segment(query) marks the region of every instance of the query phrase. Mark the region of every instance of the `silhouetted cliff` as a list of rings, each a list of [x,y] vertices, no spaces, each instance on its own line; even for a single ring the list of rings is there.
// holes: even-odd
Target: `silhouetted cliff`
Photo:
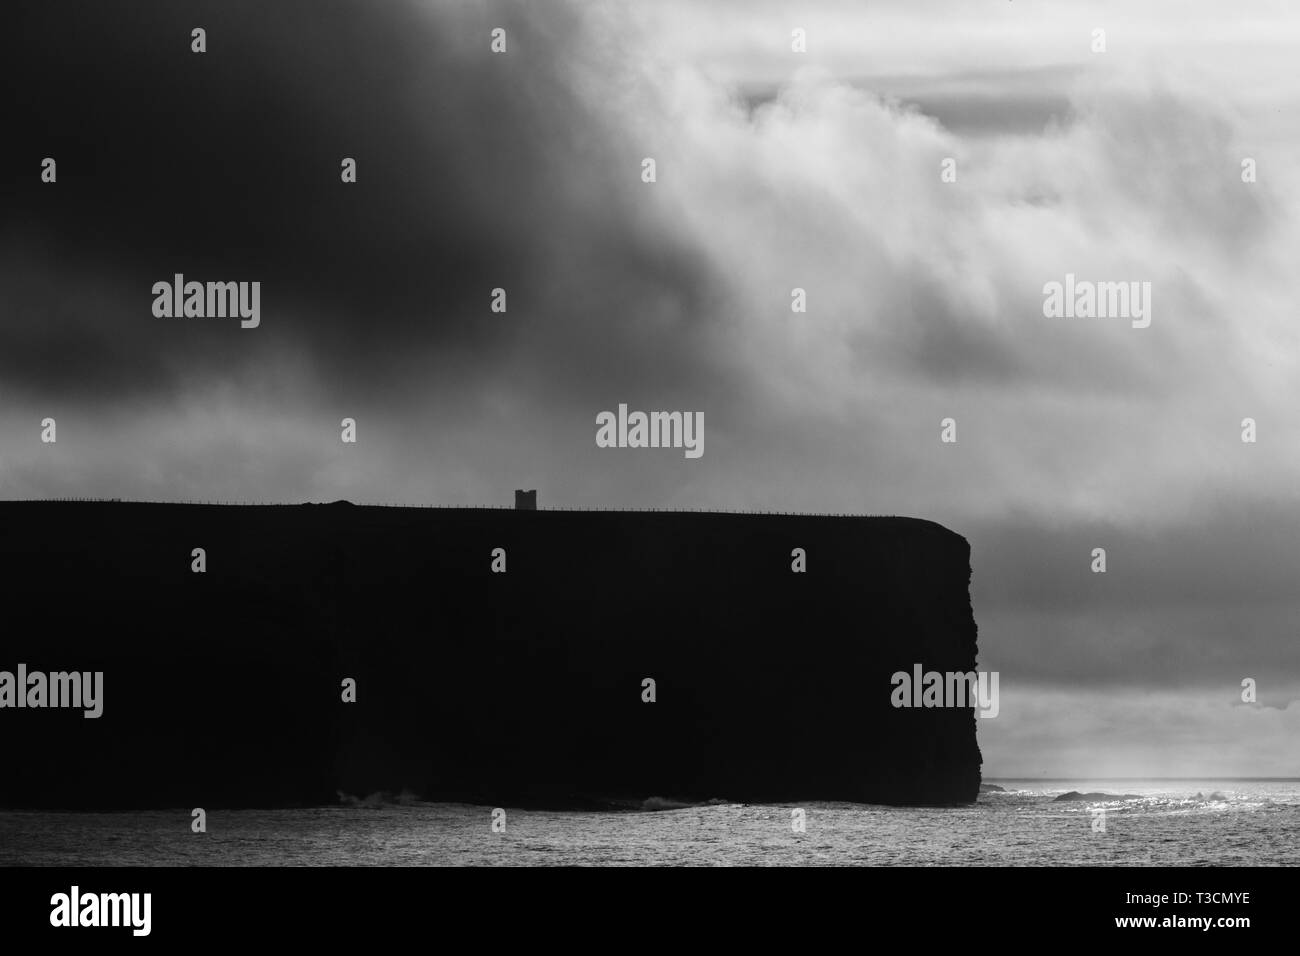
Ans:
[[[49,502],[0,504],[0,566],[6,594],[0,669],[104,671],[104,716],[86,720],[79,711],[0,709],[0,805],[111,808],[335,803],[337,793],[411,790],[422,797],[511,805],[575,806],[606,799],[840,800],[913,804],[974,801],[981,765],[972,709],[893,709],[890,674],[924,668],[967,672],[975,668],[976,632],[969,597],[969,548],[963,537],[916,519],[674,513],[377,508],[342,504],[258,507]],[[807,550],[807,573],[791,573],[791,550]],[[357,680],[357,703],[341,701],[343,678]],[[206,549],[206,573],[191,572],[194,548]],[[506,549],[506,573],[491,572],[494,548]],[[656,702],[642,702],[642,679],[656,681]]]

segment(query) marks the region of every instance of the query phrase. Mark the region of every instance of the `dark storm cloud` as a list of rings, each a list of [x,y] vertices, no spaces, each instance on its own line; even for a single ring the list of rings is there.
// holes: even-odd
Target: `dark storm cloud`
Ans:
[[[1,228],[0,463],[24,494],[93,492],[98,476],[151,496],[258,496],[423,500],[436,470],[439,498],[479,499],[482,482],[524,467],[573,504],[711,505],[903,512],[954,520],[1022,506],[1029,514],[1155,514],[1167,521],[1237,480],[1237,422],[1248,413],[1265,423],[1257,495],[1285,488],[1296,464],[1278,436],[1291,402],[1289,288],[1278,255],[1292,232],[1267,181],[1243,189],[1236,166],[1244,114],[1190,89],[1173,95],[1118,73],[1089,72],[1069,127],[1025,136],[966,137],[835,76],[775,57],[766,73],[787,77],[776,101],[751,112],[689,55],[718,5],[704,5],[664,35],[638,30],[626,4],[271,4],[32,6],[23,23],[12,144],[4,155],[9,201]],[[710,449],[703,465],[593,454],[594,414],[623,403],[706,411]],[[1154,282],[1155,323],[1044,321],[1041,287],[1066,275]],[[262,324],[152,317],[150,285],[178,270],[192,278],[262,281]],[[910,93],[1057,97],[1071,76],[1017,54],[996,74],[933,67]],[[103,432],[107,447],[30,445],[42,416],[59,412],[61,436]],[[334,460],[341,416],[364,418],[367,454]],[[928,27],[901,8],[891,27],[918,52],[933,51]],[[961,445],[938,446],[937,425],[948,414],[960,419]],[[660,156],[660,182],[639,182],[641,157]],[[39,183],[41,156],[59,157],[59,183]],[[341,157],[358,158],[360,183],[338,182]],[[489,53],[489,30],[508,29],[510,53]],[[508,289],[508,316],[488,311],[490,289]],[[941,182],[939,161],[959,157],[961,181]],[[208,53],[190,53],[190,28],[208,29]],[[809,290],[809,312],[789,311],[794,286]],[[241,456],[216,453],[216,435],[244,445]],[[882,43],[880,32],[837,33],[843,41]],[[767,39],[784,46],[789,27],[780,22]],[[1278,347],[1262,367],[1258,342]]]
[[[0,330],[0,377],[9,387],[102,399],[151,390],[181,391],[196,375],[232,373],[252,356],[281,350],[309,356],[319,376],[381,390],[422,375],[420,360],[441,352],[467,364],[489,364],[506,352],[520,325],[546,322],[567,348],[552,371],[601,355],[634,305],[623,296],[670,297],[689,324],[704,278],[672,240],[625,209],[638,169],[574,94],[569,66],[581,54],[580,25],[562,4],[477,5],[472,9],[296,0],[287,2],[32,4],[21,13],[22,59],[8,63],[18,93],[7,131],[3,272],[8,294]],[[150,286],[179,272],[192,279],[261,281],[263,325],[253,332],[221,319],[155,319]],[[585,290],[594,314],[569,315],[570,287]],[[508,290],[510,321],[488,311],[494,287]],[[508,29],[509,54],[489,53],[490,29]],[[340,183],[340,162],[346,156],[358,160],[358,184]],[[56,186],[38,181],[43,156],[59,161]],[[190,30],[206,28],[208,53],[191,53]],[[611,274],[623,293],[590,293]],[[690,367],[690,356],[671,355],[678,367]],[[636,365],[623,369],[625,380],[638,380]]]
[[[1265,501],[1246,499],[1235,505],[1219,504],[1196,513],[1185,522],[1152,524],[1072,521],[1055,527],[1029,515],[973,524],[965,533],[979,551],[981,591],[986,602],[1031,607],[1077,608],[1100,602],[1113,606],[1135,607],[1174,604],[1184,606],[1285,603],[1300,600],[1300,517],[1297,501]],[[1107,573],[1094,575],[1089,569],[1092,547],[1107,548]],[[1026,565],[1020,556],[1029,552],[1036,556],[1034,563]]]
[[[1300,684],[1300,644],[1295,627],[1300,608],[1300,511],[1294,502],[1244,501],[1210,506],[1186,522],[1153,524],[1073,521],[1053,526],[1028,516],[976,523],[964,530],[972,546],[972,594],[980,626],[981,658],[1021,681],[1062,682],[1074,687],[1130,685],[1220,684],[1230,689],[1247,675],[1273,687]],[[1106,573],[1092,572],[1093,548],[1106,549]]]

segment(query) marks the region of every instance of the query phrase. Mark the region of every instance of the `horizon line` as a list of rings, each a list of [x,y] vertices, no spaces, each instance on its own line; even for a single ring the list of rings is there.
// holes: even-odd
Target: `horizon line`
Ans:
[[[1000,781],[1024,781],[1028,780],[1051,781],[1087,781],[1108,782],[1131,781],[1167,782],[1216,781],[1283,782],[1300,782],[1300,776],[1228,776],[1210,774],[1197,776],[1112,776],[1108,777],[1090,776],[1000,776],[996,777],[986,776],[980,779],[985,782]]]

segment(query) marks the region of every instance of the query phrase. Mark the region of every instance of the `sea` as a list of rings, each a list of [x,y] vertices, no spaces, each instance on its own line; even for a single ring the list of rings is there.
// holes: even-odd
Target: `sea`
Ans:
[[[447,866],[570,865],[815,866],[830,865],[997,866],[1300,865],[1300,779],[1114,780],[1005,780],[987,780],[976,804],[936,808],[906,808],[826,802],[774,805],[726,803],[685,804],[662,798],[648,798],[640,809],[615,812],[561,812],[422,802],[407,795],[346,798],[337,806],[271,810],[205,810],[206,833],[192,832],[192,809],[105,813],[0,811],[0,865],[118,866]]]

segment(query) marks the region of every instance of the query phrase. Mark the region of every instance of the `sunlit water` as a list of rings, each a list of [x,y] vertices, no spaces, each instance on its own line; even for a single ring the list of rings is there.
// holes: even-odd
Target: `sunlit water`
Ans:
[[[745,865],[1075,865],[1088,863],[1118,865],[1300,865],[1300,781],[1000,781],[1007,793],[983,793],[974,806],[930,809],[897,808],[835,803],[694,806],[650,812],[542,812],[505,808],[505,832],[492,832],[492,807],[412,802],[267,811],[209,811],[206,834],[192,834],[190,810],[103,814],[0,811],[0,865],[599,865],[644,864]],[[1138,800],[1055,803],[1054,797],[1069,790],[1138,795]],[[806,833],[793,832],[791,811],[797,806],[805,811]]]

